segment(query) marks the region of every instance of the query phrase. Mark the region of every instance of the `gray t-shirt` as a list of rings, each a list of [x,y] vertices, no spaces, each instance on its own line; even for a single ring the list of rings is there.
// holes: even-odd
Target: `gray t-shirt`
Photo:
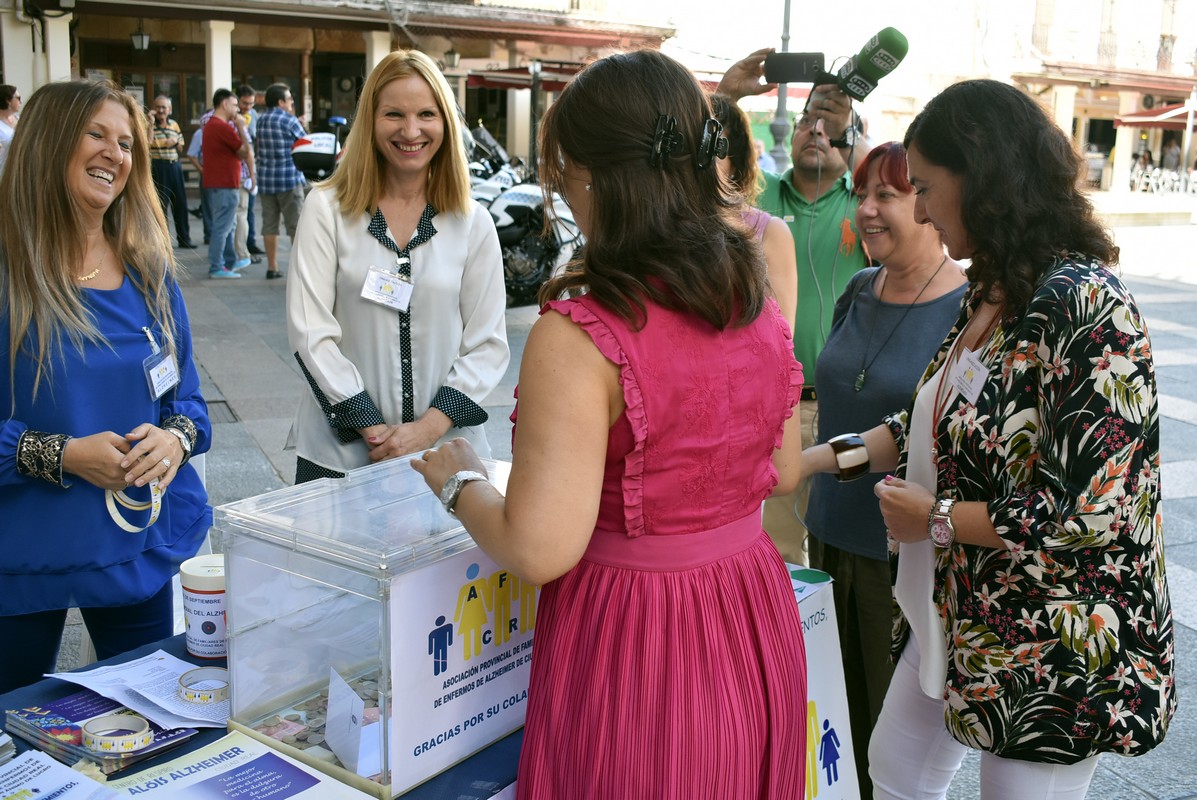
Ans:
[[[877,268],[867,268],[854,277],[837,303],[836,319],[816,365],[814,385],[818,387],[818,438],[821,443],[839,434],[864,431],[880,424],[885,416],[911,405],[916,385],[959,315],[966,284],[934,300],[909,305],[879,302],[872,288]],[[880,560],[887,558],[885,529],[873,488],[879,476],[866,476],[848,483],[839,483],[831,474],[820,474],[813,477],[806,523],[811,533],[822,542],[850,553]],[[858,392],[855,388],[862,368],[866,374]]]

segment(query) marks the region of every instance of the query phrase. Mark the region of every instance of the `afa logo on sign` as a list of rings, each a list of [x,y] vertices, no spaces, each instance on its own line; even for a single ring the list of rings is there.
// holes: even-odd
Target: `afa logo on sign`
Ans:
[[[470,563],[465,572],[465,579],[458,591],[452,622],[448,622],[445,615],[438,616],[428,636],[428,653],[433,659],[433,675],[437,676],[448,670],[448,650],[456,643],[463,648],[462,658],[467,662],[482,655],[486,646],[499,647],[509,641],[513,634],[531,632],[535,625],[538,586],[522,581],[514,575],[501,569],[484,576],[478,563]]]

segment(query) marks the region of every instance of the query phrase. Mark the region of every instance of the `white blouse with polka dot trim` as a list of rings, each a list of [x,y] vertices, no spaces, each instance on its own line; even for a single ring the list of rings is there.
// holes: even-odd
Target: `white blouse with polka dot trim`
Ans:
[[[452,427],[444,439],[462,436],[470,440],[481,455],[489,455],[480,404],[502,379],[510,357],[505,328],[506,301],[500,247],[488,210],[473,202],[468,216],[440,213],[431,216],[431,237],[409,249],[413,290],[408,315],[361,298],[361,290],[370,266],[392,269],[397,254],[370,232],[370,214],[342,215],[332,190],[317,186],[306,199],[291,253],[287,291],[288,339],[313,390],[302,394],[289,441],[301,457],[329,469],[344,471],[370,463],[365,443],[337,423],[364,426],[377,411],[389,425],[404,421],[405,399],[409,415],[418,418],[433,404],[465,427]]]

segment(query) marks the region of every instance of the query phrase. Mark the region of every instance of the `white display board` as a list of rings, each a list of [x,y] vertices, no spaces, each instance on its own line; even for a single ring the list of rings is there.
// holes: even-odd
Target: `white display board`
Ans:
[[[811,800],[861,800],[856,771],[831,578],[827,573],[787,563],[799,607],[807,656],[807,739],[805,797]]]
[[[394,585],[390,603],[392,680],[395,687],[405,687],[394,697],[394,725],[390,756],[392,789],[398,795],[520,727],[525,719],[538,589],[500,568],[479,549],[471,548],[409,575]]]

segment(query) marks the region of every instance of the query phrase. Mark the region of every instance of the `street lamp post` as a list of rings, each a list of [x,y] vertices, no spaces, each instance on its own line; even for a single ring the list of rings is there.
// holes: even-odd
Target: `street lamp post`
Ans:
[[[790,162],[788,149],[790,126],[788,118],[787,105],[788,84],[780,84],[777,89],[778,97],[774,120],[770,124],[770,131],[775,143],[770,153],[773,158],[779,173],[784,172],[788,167]],[[784,0],[783,25],[781,40],[781,52],[788,52],[790,13],[790,0]]]
[[[1183,176],[1188,175],[1191,164],[1193,131],[1195,110],[1197,112],[1197,84],[1191,90],[1190,95],[1185,104],[1186,109],[1185,126],[1183,135],[1182,162],[1178,166],[1178,173]]]
[[[539,60],[533,60],[529,66],[531,77],[531,87],[530,110],[531,121],[530,130],[529,159],[530,167],[534,174],[538,174],[538,158],[537,147],[539,112],[539,97],[541,86],[541,75],[542,65]]]

